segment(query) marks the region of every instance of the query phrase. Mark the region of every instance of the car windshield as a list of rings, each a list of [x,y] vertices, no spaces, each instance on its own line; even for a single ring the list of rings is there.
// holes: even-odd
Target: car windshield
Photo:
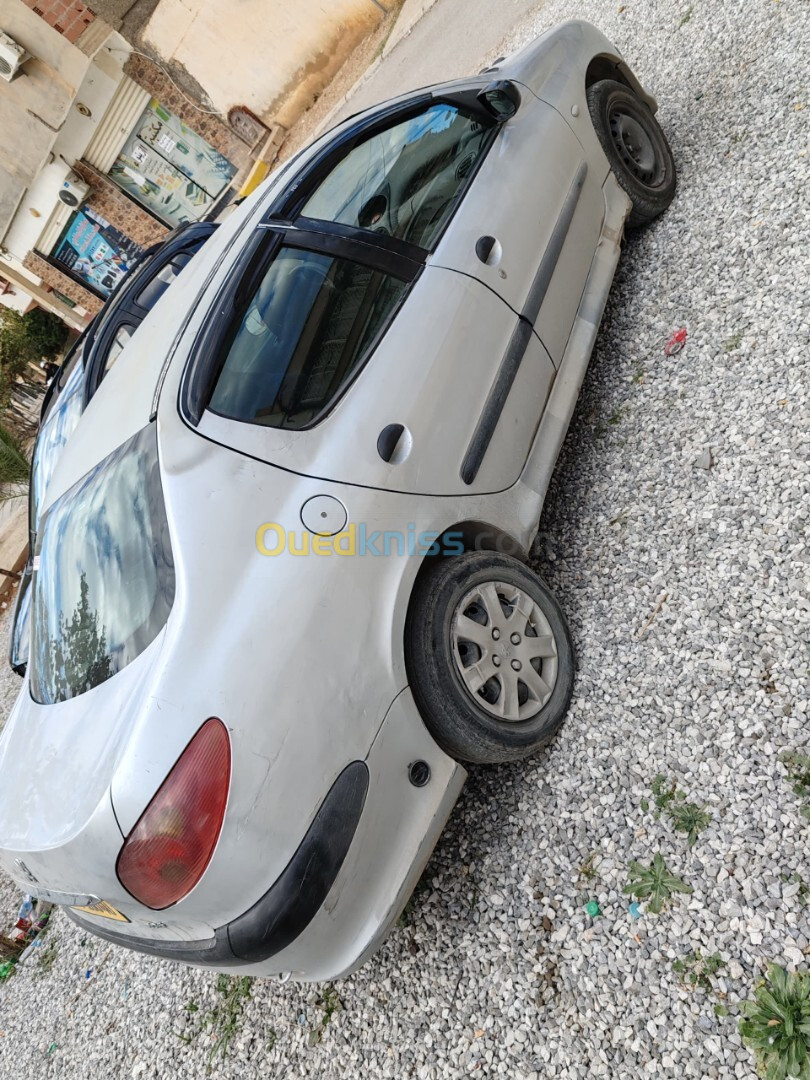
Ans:
[[[29,667],[31,694],[36,702],[50,704],[80,695],[113,676],[146,649],[165,624],[174,598],[175,575],[159,473],[155,425],[148,426],[112,453],[52,505],[44,516],[35,558]]]

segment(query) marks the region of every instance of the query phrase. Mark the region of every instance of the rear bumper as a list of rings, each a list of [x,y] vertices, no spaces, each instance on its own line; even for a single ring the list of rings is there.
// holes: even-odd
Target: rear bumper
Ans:
[[[315,915],[334,883],[354,837],[368,790],[368,768],[363,762],[354,762],[345,768],[333,785],[295,854],[274,884],[252,907],[235,920],[217,929],[214,936],[203,940],[178,942],[132,938],[100,926],[69,908],[68,915],[81,926],[108,940],[147,952],[192,964],[217,965],[242,965],[266,961],[284,949],[300,935]]]
[[[421,720],[409,690],[404,690],[393,703],[365,762],[349,765],[335,783],[293,859],[277,881],[254,906],[232,922],[217,929],[213,936],[200,941],[153,939],[111,929],[106,921],[67,909],[70,918],[92,934],[134,950],[224,972],[268,976],[291,973],[295,979],[325,982],[351,973],[375,951],[398,916],[418,880],[466,779],[466,771],[437,747]],[[431,779],[421,788],[409,780],[409,766],[416,761],[427,762]]]

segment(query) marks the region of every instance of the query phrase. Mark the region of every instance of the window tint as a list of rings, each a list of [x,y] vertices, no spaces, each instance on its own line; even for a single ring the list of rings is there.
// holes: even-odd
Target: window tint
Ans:
[[[145,285],[136,298],[136,303],[147,310],[152,308],[162,296],[184,267],[192,259],[192,252],[187,251],[178,253],[170,263],[165,266]]]
[[[462,194],[466,182],[489,145],[492,128],[465,115],[453,106],[438,103],[417,116],[381,132],[351,150],[318,187],[302,209],[303,216],[367,229],[392,236],[427,249],[432,247]]]
[[[135,659],[153,640],[166,622],[174,597],[174,569],[159,474],[155,425],[149,425],[110,455],[50,507],[43,520],[34,565],[30,659],[31,693],[36,702],[48,704],[70,699],[105,681]]]
[[[299,428],[309,426],[332,405],[365,360],[378,335],[408,286],[397,278],[332,255],[282,248],[268,269],[253,295],[244,299],[224,344],[224,359],[209,408],[231,418],[276,427]]]

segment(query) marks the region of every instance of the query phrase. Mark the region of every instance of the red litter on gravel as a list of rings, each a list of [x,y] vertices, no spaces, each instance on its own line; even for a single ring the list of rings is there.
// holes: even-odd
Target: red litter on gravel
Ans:
[[[683,349],[687,339],[687,327],[682,327],[674,331],[664,346],[664,352],[667,357],[675,355]]]

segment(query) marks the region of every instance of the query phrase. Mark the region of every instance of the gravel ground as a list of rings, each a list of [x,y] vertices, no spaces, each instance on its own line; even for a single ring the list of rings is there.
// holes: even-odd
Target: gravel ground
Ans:
[[[582,665],[568,722],[554,745],[527,764],[474,771],[405,922],[361,973],[330,988],[254,983],[239,1030],[212,1072],[218,1077],[560,1077],[753,1077],[752,1059],[736,1035],[736,1009],[767,961],[808,965],[809,912],[793,874],[810,881],[810,834],[778,758],[784,748],[807,746],[808,637],[807,548],[810,477],[807,277],[810,246],[810,5],[800,0],[602,3],[551,0],[505,44],[514,47],[564,17],[580,14],[603,26],[658,97],[680,170],[680,194],[660,223],[628,241],[591,368],[544,514],[535,560],[568,611]],[[87,941],[61,917],[51,932],[53,965],[48,972],[35,963],[0,988],[0,1075],[6,1078],[198,1078],[217,1044],[199,1027],[210,1009],[221,1029],[227,1009],[213,977]],[[695,891],[663,915],[632,920],[622,891],[630,858],[648,862],[658,850]],[[664,773],[712,815],[693,848],[646,805],[654,775]],[[725,961],[710,992],[683,989],[671,963],[698,948]],[[690,328],[686,349],[666,360],[658,340],[684,321]],[[591,921],[583,905],[594,898],[604,914]],[[716,1016],[717,994],[727,994],[728,1016]]]

